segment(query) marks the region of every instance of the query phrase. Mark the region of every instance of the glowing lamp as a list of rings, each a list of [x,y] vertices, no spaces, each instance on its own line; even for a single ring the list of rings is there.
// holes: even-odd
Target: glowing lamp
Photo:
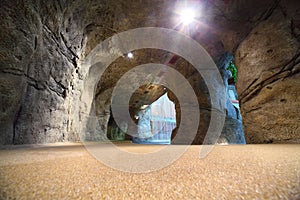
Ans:
[[[129,52],[127,55],[127,57],[131,59],[132,57],[133,59],[133,53]]]

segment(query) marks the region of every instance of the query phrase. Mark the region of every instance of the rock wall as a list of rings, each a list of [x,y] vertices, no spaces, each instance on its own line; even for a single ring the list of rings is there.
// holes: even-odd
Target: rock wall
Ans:
[[[300,58],[300,54],[299,9],[297,14],[290,8],[284,6],[275,8],[270,16],[265,20],[259,23],[239,46],[236,52],[236,64],[238,68],[238,91],[242,108],[246,139],[248,143],[299,143],[300,141],[300,80]]]
[[[68,132],[67,106],[65,104],[69,86],[73,74],[73,70],[76,66],[76,51],[71,50],[65,42],[62,29],[62,14],[61,6],[58,2],[50,6],[46,4],[27,4],[22,1],[1,1],[1,19],[6,23],[1,23],[1,72],[1,93],[4,99],[1,103],[3,107],[2,111],[1,140],[1,144],[39,143],[69,140],[76,138],[76,136]],[[14,89],[6,91],[9,87]],[[47,14],[53,12],[52,16]]]
[[[0,71],[1,75],[0,88],[1,92],[1,133],[0,144],[42,143],[70,141],[79,141],[82,128],[80,122],[80,98],[83,86],[84,73],[78,64],[78,60],[86,54],[89,49],[86,46],[88,37],[92,37],[90,29],[95,26],[94,21],[107,24],[107,28],[96,27],[97,31],[103,38],[107,37],[110,24],[108,14],[110,10],[104,2],[98,5],[91,1],[53,1],[49,2],[41,1],[26,1],[18,0],[1,2],[1,19],[5,23],[1,23],[1,47],[0,51],[1,61]]]

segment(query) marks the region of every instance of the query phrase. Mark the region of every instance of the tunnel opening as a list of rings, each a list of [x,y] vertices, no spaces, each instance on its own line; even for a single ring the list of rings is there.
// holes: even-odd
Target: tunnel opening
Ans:
[[[94,82],[93,87],[95,87],[93,102],[88,118],[93,123],[87,123],[86,132],[88,140],[107,140],[120,141],[131,140],[148,142],[156,138],[140,136],[138,129],[129,131],[132,127],[127,123],[121,125],[114,123],[117,121],[113,115],[111,109],[113,92],[117,83],[129,72],[138,65],[142,65],[149,62],[154,63],[163,63],[169,67],[181,73],[188,83],[193,89],[197,99],[199,107],[195,107],[187,114],[190,115],[199,112],[199,125],[196,131],[196,136],[189,136],[192,132],[189,127],[191,124],[187,125],[183,135],[178,138],[178,131],[183,117],[191,117],[182,114],[182,107],[174,94],[166,91],[164,86],[154,84],[161,84],[149,81],[140,87],[137,95],[128,102],[123,99],[131,86],[138,84],[137,79],[139,74],[133,73],[125,79],[131,82],[120,87],[124,89],[124,95],[119,96],[119,103],[127,105],[126,111],[130,113],[132,121],[137,125],[139,124],[138,116],[138,112],[154,102],[165,94],[175,104],[176,118],[176,126],[172,130],[171,137],[169,141],[173,144],[187,144],[186,140],[192,141],[192,144],[203,144],[207,135],[213,113],[211,98],[207,85],[201,74],[196,71],[193,65],[183,58],[177,55],[164,50],[146,48],[132,51],[133,57],[128,57],[126,53],[118,58],[113,62],[105,70],[100,78]],[[228,69],[229,65],[233,60],[233,56],[228,53],[224,53],[221,59],[217,64],[220,73],[226,86],[226,97],[220,98],[223,91],[221,87],[220,83],[209,83],[215,85],[218,92],[214,94],[222,101],[226,101],[226,107],[224,111],[226,110],[226,117],[224,126],[219,140],[216,138],[211,138],[207,140],[207,144],[225,143],[235,144],[237,143],[241,144],[245,143],[242,123],[240,115],[237,111],[229,97],[229,89],[233,79],[228,76],[228,73],[233,73]],[[159,69],[155,74],[159,79],[164,76],[163,70]],[[90,70],[91,77],[98,74]],[[151,129],[151,122],[147,129]],[[234,100],[238,100],[236,95]],[[150,69],[152,64],[149,64]],[[178,139],[174,140],[177,136]]]
[[[94,118],[90,117],[93,121],[97,121],[98,127],[91,127],[95,130],[91,138],[104,138],[116,141],[133,140],[132,135],[137,134],[139,130],[134,130],[134,133],[123,131],[131,128],[124,125],[123,128],[117,126],[116,121],[111,111],[112,95],[114,88],[121,77],[137,65],[141,65],[147,61],[154,63],[163,63],[169,67],[179,72],[187,81],[194,90],[197,99],[200,107],[195,108],[195,112],[201,109],[201,113],[204,120],[198,122],[202,125],[200,125],[195,139],[193,144],[200,144],[204,139],[209,122],[210,112],[211,103],[208,89],[202,77],[188,61],[181,57],[165,50],[147,48],[138,50],[132,51],[133,57],[130,58],[125,54],[117,59],[104,71],[103,75],[96,85],[96,89],[93,104],[92,112],[96,113]],[[169,144],[177,134],[181,118],[181,108],[176,96],[173,92],[165,86],[152,83],[150,80],[146,85],[142,85],[132,97],[128,105],[132,121],[134,121],[138,126],[139,120],[135,118],[138,116],[138,111],[143,110],[143,106],[152,104],[166,93],[166,97],[173,105],[172,112],[177,114],[171,117],[171,119],[164,119],[164,123],[156,121],[155,119],[151,120],[152,130],[156,129],[155,124],[165,130],[158,134],[151,134],[155,137],[149,137],[146,141],[151,142],[165,143]],[[159,70],[155,73],[158,78],[164,77],[164,70]],[[130,78],[134,85],[137,74],[133,74]],[[140,141],[138,135],[134,136],[135,141]],[[86,128],[89,130],[92,128],[88,127]],[[162,134],[168,132],[165,136]],[[101,137],[95,136],[101,134]],[[184,132],[189,132],[189,129]]]
[[[110,115],[107,126],[107,138],[112,141],[118,142],[123,141],[132,141],[133,143],[144,144],[171,144],[171,135],[173,131],[177,126],[176,119],[176,115],[175,102],[171,101],[167,94],[172,94],[172,92],[163,86],[155,84],[149,84],[142,86],[132,94],[129,104],[129,109],[131,120],[135,123],[136,127],[133,132],[127,132],[128,124],[124,123],[118,124],[115,120],[112,112],[110,108]]]
[[[175,105],[168,97],[167,92],[154,102],[149,105],[143,105],[134,117],[136,119],[138,128],[137,132],[137,136],[132,138],[133,143],[146,144],[171,144],[171,136],[172,132],[176,126],[176,114]]]

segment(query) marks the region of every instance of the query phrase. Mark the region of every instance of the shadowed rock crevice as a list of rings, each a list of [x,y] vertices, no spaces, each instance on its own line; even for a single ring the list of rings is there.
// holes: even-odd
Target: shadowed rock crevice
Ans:
[[[248,101],[258,95],[258,94],[263,88],[267,88],[274,83],[280,80],[284,80],[284,79],[292,77],[299,73],[299,69],[300,58],[298,53],[290,62],[280,69],[271,69],[273,73],[268,76],[265,74],[262,75],[252,83],[249,86],[245,92],[240,95],[240,99],[241,103],[247,102]],[[265,71],[266,74],[269,71]]]

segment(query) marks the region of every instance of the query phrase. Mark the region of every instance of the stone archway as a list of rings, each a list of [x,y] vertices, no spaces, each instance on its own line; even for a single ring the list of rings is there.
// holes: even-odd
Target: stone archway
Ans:
[[[128,42],[116,37],[112,37],[112,38],[97,46],[86,59],[82,62],[81,67],[89,70],[84,83],[84,91],[81,99],[85,101],[86,116],[89,116],[85,121],[96,120],[95,116],[97,115],[97,108],[94,103],[95,99],[94,98],[97,82],[101,77],[105,70],[114,60],[128,52],[134,50],[133,48],[124,49],[120,49],[120,45],[124,48],[124,43]],[[210,96],[211,108],[210,106],[209,116],[225,115],[224,108],[225,97],[221,94],[225,92],[222,88],[223,83],[222,78],[218,79],[216,77],[221,77],[217,68],[213,69],[207,74],[205,66],[215,65],[211,58],[203,56],[197,61],[201,63],[194,63],[195,66],[200,66],[204,69],[199,71],[203,76],[202,77],[205,81],[209,90],[213,96]],[[164,49],[163,45],[167,45],[174,53],[181,54],[176,47],[168,42],[170,38],[170,32],[181,37],[178,33],[171,30],[163,29],[147,28],[145,29],[141,29],[133,30],[133,34],[137,33],[136,38],[141,37],[141,43],[144,48],[159,48]],[[145,41],[144,34],[144,30],[154,30],[154,38],[161,38],[156,44],[153,40]],[[201,140],[198,135],[193,143],[196,144],[200,144],[203,142],[206,132],[201,132]],[[187,55],[191,56],[190,52],[192,47],[194,48],[198,48],[198,44],[190,43],[190,45],[194,44],[195,46],[190,46],[184,50]],[[194,76],[189,75],[188,79],[193,79],[194,84],[196,84],[195,88],[199,88],[199,80],[193,78]],[[210,121],[206,113],[204,119],[206,120],[205,125],[208,132],[210,129],[209,125]],[[84,127],[82,132],[86,132],[88,128],[85,124],[97,124],[97,122],[91,123],[84,122],[83,127]],[[217,138],[213,136],[209,141],[209,143],[214,143]],[[197,50],[202,51],[203,55],[208,55],[202,47],[201,48]],[[184,141],[191,138],[186,136],[181,138]],[[192,131],[186,130],[186,134],[193,134]],[[216,126],[223,127],[222,122]],[[197,57],[202,54],[200,52],[195,55]],[[191,62],[195,62],[196,58],[190,60]],[[126,36],[127,32],[124,32],[125,38],[129,36]],[[212,134],[219,133],[215,130]],[[200,94],[199,98],[204,98]],[[108,43],[110,47],[107,49]],[[165,34],[166,37],[161,37]],[[215,73],[212,77],[212,72]],[[183,71],[187,72],[185,68]],[[130,46],[132,44],[126,44]],[[101,126],[98,121],[98,125]],[[155,36],[156,32],[158,35]]]

